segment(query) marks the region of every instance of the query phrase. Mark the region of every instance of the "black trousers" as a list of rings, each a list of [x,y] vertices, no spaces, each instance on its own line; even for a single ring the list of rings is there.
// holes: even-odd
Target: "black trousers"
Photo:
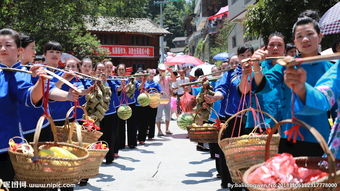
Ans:
[[[149,139],[154,138],[155,134],[155,124],[157,113],[157,108],[152,108],[148,106],[147,109],[147,115],[146,117],[147,121],[148,133],[148,137]]]
[[[319,143],[314,143],[308,142],[298,141],[295,143],[291,143],[293,142],[289,141],[286,139],[281,138],[280,140],[279,147],[279,153],[289,153],[293,155],[294,157],[305,156],[310,156],[321,157],[324,153]]]
[[[228,126],[222,136],[222,138],[224,138],[237,137],[238,135],[239,129],[240,131],[240,135],[243,135],[244,133],[245,123],[245,119],[242,120],[242,125],[241,123],[241,119],[239,118],[234,118],[229,122]],[[221,186],[226,188],[228,184],[229,183],[233,184],[233,182],[230,175],[228,166],[226,165],[226,161],[225,156],[223,152],[220,147],[218,147],[219,159],[220,170],[221,180]],[[220,118],[221,121],[224,122],[230,118],[232,116],[228,116],[225,118]],[[234,133],[233,131],[234,125],[235,126]],[[234,188],[233,190],[238,190]],[[241,187],[240,190],[242,190]],[[233,133],[233,137],[232,135]]]
[[[117,147],[115,150],[117,154],[119,149],[123,149],[125,148],[126,140],[126,126],[127,124],[128,143],[129,146],[136,146],[137,144],[136,133],[137,135],[137,129],[135,126],[135,105],[133,104],[128,105],[131,107],[132,111],[132,116],[127,120],[123,120],[118,117],[118,130]]]
[[[146,139],[147,133],[147,115],[148,109],[147,107],[137,106],[135,107],[136,111],[136,126],[138,130],[138,135],[137,137],[138,141],[143,141],[143,143]]]
[[[218,144],[216,143],[209,143],[209,148],[210,154],[212,159],[215,159],[215,164],[217,172],[220,174],[220,164],[219,159],[220,161],[219,156],[220,158],[219,154],[219,151],[220,149]]]
[[[108,162],[112,162],[114,158],[113,159],[114,149],[117,137],[117,115],[116,113],[114,114],[108,115],[104,117],[100,123],[100,131],[104,132],[103,133],[99,140],[102,140],[107,142],[108,144],[109,151],[106,156],[106,161]]]
[[[138,137],[138,141],[145,141],[147,136],[150,140],[150,138],[154,138],[155,134],[155,123],[157,112],[157,108],[152,108],[148,106],[146,107],[139,107],[138,111],[142,112],[141,115],[139,115],[138,125],[139,129]]]
[[[0,179],[2,179],[4,181],[9,181],[13,180],[14,176],[14,170],[11,163],[8,153],[9,152],[5,152],[0,154]]]

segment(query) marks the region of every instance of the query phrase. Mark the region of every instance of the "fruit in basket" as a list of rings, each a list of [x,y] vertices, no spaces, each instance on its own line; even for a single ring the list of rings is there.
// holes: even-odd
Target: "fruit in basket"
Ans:
[[[137,102],[143,107],[148,106],[150,102],[150,98],[149,98],[148,94],[144,93],[141,93],[137,98]]]
[[[49,150],[53,152],[55,157],[64,158],[75,159],[79,158],[78,157],[74,155],[74,154],[67,150],[59,147],[50,147],[50,149]]]
[[[177,124],[181,129],[186,130],[186,127],[192,125],[194,121],[194,119],[193,114],[186,113],[182,113],[177,119]]]
[[[265,142],[265,140],[263,140],[255,138],[251,138],[252,136],[252,134],[248,134],[250,135],[243,135],[240,137],[247,138],[248,136],[248,139],[243,139],[239,140],[234,143],[236,145],[253,145],[264,144]]]
[[[131,107],[130,107],[127,105],[123,105],[119,107],[117,111],[117,114],[120,119],[125,120],[129,119],[132,115],[132,111]]]
[[[54,152],[48,149],[44,149],[39,151],[39,155],[43,157],[54,157]]]
[[[101,142],[97,142],[99,143],[91,144],[88,146],[88,149],[93,150],[103,150],[108,149],[107,146],[107,144]]]
[[[203,127],[213,127],[213,124],[205,123],[204,125],[203,123]]]

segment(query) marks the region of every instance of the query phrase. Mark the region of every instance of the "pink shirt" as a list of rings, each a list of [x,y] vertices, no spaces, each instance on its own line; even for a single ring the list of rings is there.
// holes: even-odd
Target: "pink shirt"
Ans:
[[[170,91],[171,81],[171,77],[167,76],[163,77],[161,77],[158,75],[154,77],[154,81],[160,84],[162,91],[166,94],[161,97],[167,98],[170,98]]]

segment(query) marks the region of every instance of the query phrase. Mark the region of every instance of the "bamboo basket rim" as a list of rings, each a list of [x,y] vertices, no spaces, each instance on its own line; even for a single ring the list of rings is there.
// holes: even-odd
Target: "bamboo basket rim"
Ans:
[[[220,130],[218,134],[218,144],[220,147],[220,148],[224,147],[221,145],[221,140],[223,132],[228,128],[229,124],[229,123],[232,119],[236,117],[240,114],[250,111],[254,110],[254,111],[265,114],[266,115],[272,119],[275,123],[276,125],[278,122],[273,116],[266,112],[258,109],[252,108],[246,108],[248,109],[244,109],[234,114],[229,118],[228,119],[224,124],[225,124]],[[244,137],[231,137],[226,139],[235,140],[240,139],[244,139]],[[260,134],[262,135],[250,136],[248,137],[256,137],[263,136],[267,136],[267,134]],[[254,133],[259,127],[259,125],[257,125],[253,130]],[[273,131],[273,130],[274,129],[270,130]],[[275,133],[278,134],[280,133]]]
[[[316,139],[327,156],[328,157],[323,159],[328,160],[328,169],[329,175],[320,179],[316,180],[318,181],[309,182],[307,183],[320,182],[324,181],[328,179],[331,181],[329,182],[335,182],[335,179],[337,175],[336,166],[336,161],[334,155],[333,155],[328,147],[326,142],[322,136],[315,128],[300,120],[296,118],[292,118],[294,119],[286,119],[279,122],[274,126],[272,131],[269,133],[266,141],[265,150],[265,155],[264,157],[266,162],[269,158],[269,151],[271,139],[274,131],[278,130],[279,126],[284,124],[291,123],[302,126],[303,127],[311,132],[311,133]],[[243,183],[248,183],[248,178],[249,174],[264,163],[254,165],[247,170],[244,174],[242,178]],[[313,158],[322,160],[323,158],[319,157],[294,157],[295,160],[304,159],[308,160]]]
[[[212,107],[210,108],[210,112],[214,112],[216,114],[218,121],[219,119],[220,121],[219,116],[216,110]],[[198,114],[202,109],[197,112],[190,112],[194,114],[194,120],[193,120],[195,123],[195,120]],[[211,126],[207,127],[202,126],[198,126],[193,128],[213,128],[216,126],[209,127]],[[193,127],[192,124],[191,126],[187,126],[189,127]]]
[[[146,92],[149,94],[153,95],[156,94],[160,95],[160,92],[155,88],[149,88]]]
[[[214,142],[214,143],[218,142],[216,141],[218,133],[220,127],[212,126],[199,126],[195,127],[191,125],[190,125],[186,127],[188,132],[188,134],[190,141],[196,140],[197,141],[198,139],[202,141],[207,139],[212,140],[212,137],[216,136],[216,138]],[[217,112],[212,108],[209,109],[216,114],[219,121],[219,118]],[[195,112],[194,115],[194,123],[198,112]],[[191,136],[201,136],[201,138],[193,137]],[[207,132],[208,133],[203,133],[203,132]],[[208,137],[210,138],[207,138]]]
[[[57,135],[56,134],[56,127],[51,117],[49,116],[44,115],[40,117],[37,124],[36,129],[34,136],[33,142],[32,143],[33,145],[34,155],[33,157],[37,159],[37,158],[42,159],[48,159],[53,160],[53,159],[57,160],[72,161],[76,161],[86,159],[89,155],[89,153],[83,148],[79,146],[68,143],[61,142],[57,142],[56,140]],[[85,150],[86,154],[86,155],[82,157],[78,157],[77,159],[70,159],[55,157],[47,157],[39,156],[38,149],[38,144],[58,144],[60,145],[72,147],[76,147],[76,148],[81,150]],[[54,139],[54,142],[41,142],[39,143],[38,140],[40,136],[41,130],[42,125],[45,119],[49,120],[51,127]],[[15,152],[15,154],[21,154],[23,153],[19,153]],[[80,142],[81,140],[81,133],[80,135]],[[23,155],[26,156],[31,156],[29,155]]]

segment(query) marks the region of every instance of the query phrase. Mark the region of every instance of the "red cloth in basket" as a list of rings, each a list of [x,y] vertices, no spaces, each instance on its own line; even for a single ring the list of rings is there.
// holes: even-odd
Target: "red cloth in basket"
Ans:
[[[278,183],[285,184],[289,184],[293,183],[294,184],[305,183],[317,180],[325,176],[328,176],[328,173],[322,171],[317,169],[308,169],[303,167],[299,167],[295,162],[295,160],[291,154],[287,153],[283,153],[281,154],[277,154],[273,157],[268,160],[261,166],[251,173],[249,175],[248,180],[250,184],[280,184]]]

